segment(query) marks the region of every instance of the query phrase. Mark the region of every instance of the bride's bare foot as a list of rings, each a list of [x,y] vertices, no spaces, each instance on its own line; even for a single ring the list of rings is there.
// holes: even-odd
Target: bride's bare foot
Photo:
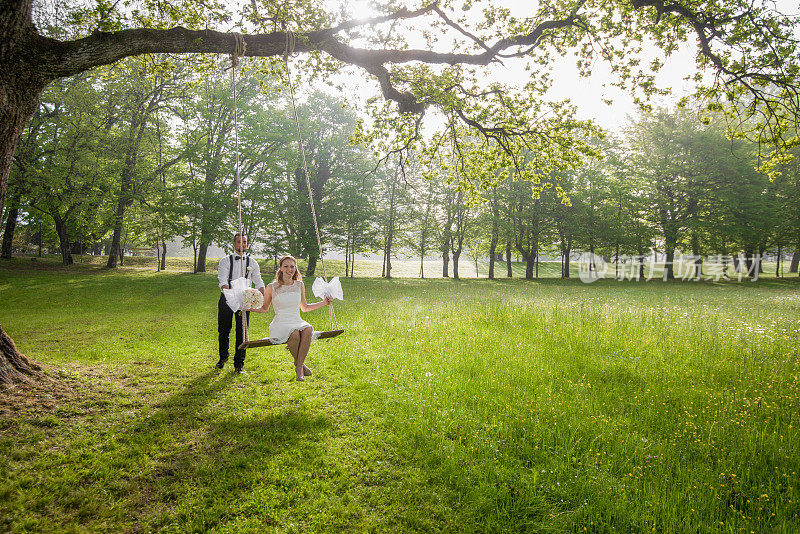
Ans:
[[[304,363],[302,367],[303,375],[306,376],[312,376],[312,372]]]
[[[298,367],[296,367],[296,381],[304,381],[304,376],[303,369]]]

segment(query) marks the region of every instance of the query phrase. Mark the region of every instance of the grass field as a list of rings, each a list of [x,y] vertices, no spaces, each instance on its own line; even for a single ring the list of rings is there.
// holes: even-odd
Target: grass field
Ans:
[[[18,386],[0,395],[0,531],[21,532],[783,532],[800,532],[800,294],[797,279],[722,283],[601,281],[587,286],[577,281],[345,279],[345,301],[335,308],[345,335],[313,346],[308,362],[315,376],[296,384],[289,354],[276,347],[248,351],[245,376],[211,370],[216,360],[216,276],[72,267],[16,260],[0,263],[0,323],[25,354],[46,365],[50,379],[34,390]],[[265,336],[270,316],[259,315],[251,320],[252,337]],[[327,328],[326,311],[305,314],[318,329]]]

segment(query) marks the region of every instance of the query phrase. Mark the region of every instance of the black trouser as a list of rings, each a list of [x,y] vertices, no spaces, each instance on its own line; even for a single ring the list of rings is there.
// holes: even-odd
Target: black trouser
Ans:
[[[220,294],[220,299],[218,305],[218,320],[219,348],[220,362],[226,362],[229,356],[229,336],[232,325],[232,319],[235,324],[236,349],[234,355],[234,367],[239,368],[243,366],[245,358],[245,349],[237,349],[244,339],[241,316],[241,311],[234,313],[227,304],[224,294]],[[250,311],[246,312],[246,319],[249,326],[249,319]]]

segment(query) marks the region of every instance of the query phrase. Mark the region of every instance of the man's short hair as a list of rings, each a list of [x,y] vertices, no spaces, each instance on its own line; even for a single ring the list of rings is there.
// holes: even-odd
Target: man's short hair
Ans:
[[[233,240],[235,241],[238,238],[240,238],[244,235],[241,233],[237,232],[234,236]],[[245,239],[247,237],[245,233],[244,236]]]

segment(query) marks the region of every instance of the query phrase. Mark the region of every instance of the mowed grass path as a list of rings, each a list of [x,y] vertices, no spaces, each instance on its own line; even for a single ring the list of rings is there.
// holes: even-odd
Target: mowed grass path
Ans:
[[[27,355],[47,365],[48,373],[77,394],[38,392],[39,398],[24,397],[19,388],[2,394],[0,425],[0,531],[25,532],[371,532],[428,531],[465,532],[796,532],[800,530],[800,299],[797,280],[730,283],[642,283],[499,280],[344,280],[346,301],[336,307],[337,319],[348,331],[337,339],[314,344],[308,363],[316,374],[304,383],[295,383],[289,355],[282,347],[248,351],[245,376],[216,371],[216,284],[214,275],[106,271],[88,267],[32,269],[27,262],[0,263],[0,323]],[[265,335],[270,316],[258,315],[251,320],[253,336]],[[325,310],[305,315],[318,328],[328,327]]]

